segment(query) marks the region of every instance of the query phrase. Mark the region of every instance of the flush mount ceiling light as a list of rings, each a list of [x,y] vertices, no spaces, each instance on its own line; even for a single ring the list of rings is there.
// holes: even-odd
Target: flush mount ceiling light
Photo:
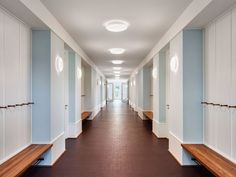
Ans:
[[[129,26],[129,23],[125,21],[121,20],[110,20],[106,22],[105,21],[104,26],[108,31],[113,32],[121,32],[127,30]]]
[[[113,48],[109,49],[109,50],[111,54],[117,54],[115,55],[122,54],[125,52],[125,49],[121,48]]]
[[[114,70],[121,70],[121,67],[113,67]]]
[[[112,63],[115,64],[119,65],[120,64],[124,63],[124,61],[122,60],[112,60]]]
[[[115,77],[120,77],[120,75],[115,75]]]
[[[114,71],[115,74],[120,74],[120,71]]]

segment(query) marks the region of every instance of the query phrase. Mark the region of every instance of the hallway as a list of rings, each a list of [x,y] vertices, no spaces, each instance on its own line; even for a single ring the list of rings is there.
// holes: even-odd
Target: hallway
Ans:
[[[168,151],[168,143],[166,139],[157,139],[153,134],[151,130],[151,121],[143,121],[129,108],[127,104],[115,101],[113,103],[109,103],[101,112],[97,118],[92,121],[85,121],[83,124],[83,132],[78,139],[71,139],[67,140],[67,144],[66,151],[53,167],[38,167],[29,171],[25,176],[38,177],[104,177],[191,177],[210,176],[202,168],[194,167],[181,167],[174,158]]]

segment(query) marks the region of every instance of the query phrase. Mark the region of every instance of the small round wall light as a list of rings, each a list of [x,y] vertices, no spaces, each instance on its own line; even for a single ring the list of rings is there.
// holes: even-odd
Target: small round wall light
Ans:
[[[80,67],[77,67],[77,72],[76,70],[78,79],[81,79],[82,75],[82,72]]]
[[[172,57],[170,63],[170,65],[171,71],[177,73],[178,71],[179,65],[179,61],[177,55],[176,55]]]
[[[57,72],[58,73],[62,72],[64,67],[64,63],[62,58],[58,55],[59,56],[56,56],[55,64],[55,68]]]
[[[153,68],[152,73],[153,78],[156,79],[157,77],[157,68]]]

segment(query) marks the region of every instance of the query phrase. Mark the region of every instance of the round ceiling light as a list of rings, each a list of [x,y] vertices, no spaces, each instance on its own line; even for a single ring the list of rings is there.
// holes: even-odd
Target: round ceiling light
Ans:
[[[113,54],[123,54],[125,51],[125,49],[121,48],[113,48],[109,49],[110,53]]]
[[[114,70],[121,70],[121,67],[113,67]]]
[[[105,21],[104,25],[107,30],[111,32],[121,32],[127,30],[130,24],[128,22],[121,20],[110,20],[106,22]]]
[[[115,64],[119,65],[120,64],[124,63],[124,61],[122,60],[112,60],[112,63]]]

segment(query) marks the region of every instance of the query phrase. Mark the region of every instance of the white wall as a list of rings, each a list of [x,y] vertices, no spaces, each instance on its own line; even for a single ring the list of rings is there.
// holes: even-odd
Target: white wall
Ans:
[[[92,112],[92,116],[89,118],[92,119],[98,114],[101,109],[101,107],[105,106],[106,101],[105,94],[105,78],[102,76],[95,70],[92,67],[88,66],[83,66],[82,69],[82,91],[83,89],[82,98],[82,107],[83,111],[87,111]]]
[[[204,86],[205,92],[204,101],[217,104],[228,105],[236,105],[236,96],[235,92],[236,88],[236,55],[235,51],[236,45],[236,9],[232,9],[215,20],[206,27],[205,42],[205,88]],[[236,140],[235,136],[236,132],[235,109],[231,109],[217,106],[212,106],[208,105],[210,106],[205,106],[204,125],[204,143],[229,159],[236,162]]]
[[[81,79],[82,81],[80,70],[81,72],[81,60],[80,56],[73,51],[70,51],[69,54],[69,137],[71,138],[75,138],[79,136],[79,135],[82,131],[81,112]]]
[[[153,107],[156,109],[153,109],[153,117],[154,115],[153,124],[153,132],[157,137],[162,138],[167,138],[168,136],[168,127],[166,119],[166,84],[166,79],[165,74],[166,68],[165,68],[167,57],[166,59],[167,54],[164,51],[159,53],[154,57],[153,62],[153,70],[152,74],[153,82]]]
[[[31,102],[31,57],[30,48],[30,29],[25,25],[7,13],[0,9],[0,105],[3,106]],[[13,155],[27,146],[31,143],[31,106],[17,106],[19,107],[4,109],[0,109],[0,164],[9,158]]]
[[[81,113],[85,111],[85,68],[82,64],[81,66],[81,71],[82,75],[81,80]]]

